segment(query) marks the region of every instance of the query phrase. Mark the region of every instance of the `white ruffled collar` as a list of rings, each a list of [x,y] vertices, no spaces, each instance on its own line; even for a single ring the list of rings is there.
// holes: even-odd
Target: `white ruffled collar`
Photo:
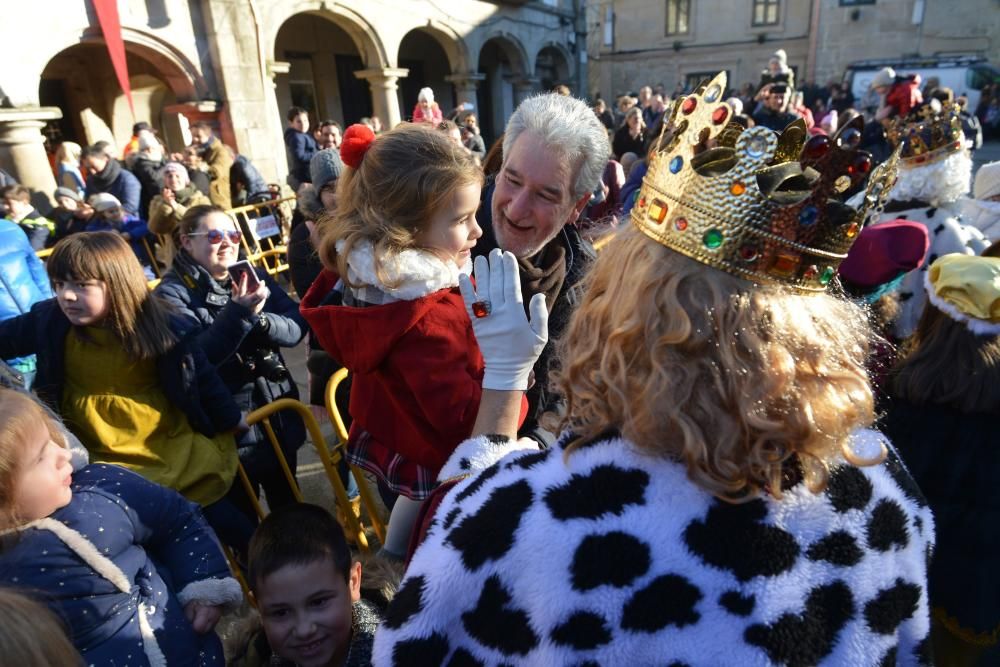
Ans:
[[[471,274],[471,262],[460,268],[452,262],[446,261],[431,252],[420,249],[403,250],[390,261],[380,257],[380,266],[387,280],[397,286],[388,288],[379,278],[376,271],[373,245],[366,241],[356,243],[348,256],[348,278],[351,283],[374,287],[397,300],[414,300],[441,290],[458,286],[459,274]],[[343,239],[336,244],[337,251],[341,253],[344,243]]]

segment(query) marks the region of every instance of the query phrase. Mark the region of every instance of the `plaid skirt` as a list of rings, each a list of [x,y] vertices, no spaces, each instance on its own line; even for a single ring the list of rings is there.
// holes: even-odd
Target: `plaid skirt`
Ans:
[[[437,472],[412,462],[373,439],[370,434],[356,425],[348,442],[346,457],[348,462],[370,472],[383,482],[393,492],[414,500],[425,500],[437,485]]]

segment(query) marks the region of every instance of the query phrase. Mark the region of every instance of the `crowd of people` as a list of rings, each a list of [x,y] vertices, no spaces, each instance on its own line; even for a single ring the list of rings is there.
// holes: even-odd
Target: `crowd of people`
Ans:
[[[723,73],[671,99],[651,87],[593,106],[560,89],[523,100],[488,151],[470,104],[444,116],[429,87],[421,90],[410,121],[384,131],[374,119],[344,127],[291,107],[284,137],[297,206],[287,240],[288,282],[246,263],[241,227],[227,209],[275,195],[248,160],[227,148],[206,124],[192,127],[193,145],[169,159],[154,132],[140,123],[120,160],[108,143],[58,148],[56,212],[44,218],[20,184],[4,186],[0,244],[0,607],[2,653],[18,664],[315,666],[540,664],[991,665],[1000,633],[1000,582],[993,571],[997,417],[1000,407],[1000,162],[972,171],[969,115],[950,90],[921,91],[918,80],[886,70],[874,78],[872,109],[858,109],[841,88],[811,99],[778,50],[756,85],[732,94]],[[366,479],[339,470],[353,504],[336,510],[360,515],[357,485],[373,480],[389,518],[376,555],[359,557],[335,514],[298,500],[264,431],[272,431],[292,472],[307,430],[297,413],[278,412],[266,429],[245,419],[252,410],[300,394],[284,355],[308,338],[308,405],[325,413],[327,380],[342,366],[350,371],[335,400],[349,428],[345,457]],[[262,521],[236,471],[240,465],[269,512]],[[150,268],[163,266],[162,279],[150,290]]]

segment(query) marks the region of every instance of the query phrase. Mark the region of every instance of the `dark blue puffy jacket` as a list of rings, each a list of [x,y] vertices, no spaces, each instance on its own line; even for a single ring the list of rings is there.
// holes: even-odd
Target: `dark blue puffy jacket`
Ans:
[[[51,297],[52,293],[48,277],[44,266],[32,248],[23,230],[15,223],[5,220],[0,220],[0,322],[28,312],[33,304]],[[23,371],[34,365],[33,357],[10,358],[6,361],[16,368]]]

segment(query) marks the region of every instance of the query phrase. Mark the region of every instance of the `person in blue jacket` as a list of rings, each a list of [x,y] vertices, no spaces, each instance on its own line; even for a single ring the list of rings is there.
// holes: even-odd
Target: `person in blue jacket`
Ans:
[[[88,201],[94,194],[107,193],[117,198],[126,212],[133,216],[138,216],[141,196],[141,185],[138,179],[130,172],[122,167],[112,154],[110,145],[103,140],[83,149],[81,156],[81,164],[88,172],[85,197]]]
[[[147,222],[127,212],[120,201],[110,193],[99,193],[91,197],[89,201],[95,212],[93,219],[87,224],[84,231],[90,232],[101,231],[107,231],[116,233],[128,242],[147,275],[148,278],[152,278],[151,265],[154,260],[150,256],[143,241],[149,233]]]
[[[51,287],[44,266],[37,256],[28,239],[18,225],[7,220],[0,220],[0,322],[27,313],[35,303],[52,297]],[[6,358],[6,362],[23,377],[23,384],[26,389],[30,389],[36,372],[36,359],[34,355]]]
[[[0,437],[0,529],[6,542],[0,554],[0,584],[37,598],[65,621],[73,643],[88,665],[146,666],[176,665],[223,666],[222,644],[212,630],[225,610],[236,607],[243,599],[241,587],[231,574],[217,541],[196,507],[174,491],[155,484],[128,470],[114,465],[87,465],[75,471],[58,425],[29,396],[9,389],[0,389],[0,420],[6,425]]]
[[[308,112],[300,107],[293,106],[288,110],[287,117],[288,125],[284,133],[284,139],[288,159],[289,173],[289,184],[296,192],[301,184],[311,182],[310,165],[312,157],[318,150],[315,139],[309,131],[310,127]]]
[[[245,275],[238,283],[228,275],[228,267],[239,260],[240,234],[231,218],[220,207],[204,205],[189,208],[179,223],[181,248],[154,293],[164,299],[195,330],[191,337],[214,365],[241,410],[247,413],[281,398],[299,399],[298,389],[286,366],[279,349],[298,346],[308,330],[297,305],[264,270],[256,271],[259,284],[251,286]],[[260,425],[255,425],[237,441],[239,457],[254,486],[262,486],[271,510],[296,501],[264,431]],[[295,472],[298,447],[305,441],[305,425],[296,413],[283,410],[269,419],[291,470]],[[249,515],[257,517],[241,486],[236,484],[230,496]]]

